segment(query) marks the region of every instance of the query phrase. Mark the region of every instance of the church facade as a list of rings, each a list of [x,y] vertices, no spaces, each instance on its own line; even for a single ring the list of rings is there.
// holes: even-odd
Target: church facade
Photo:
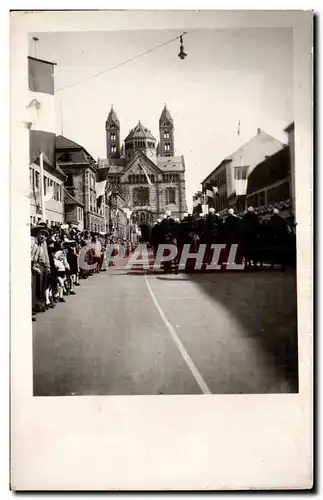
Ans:
[[[120,138],[121,126],[115,111],[112,107],[105,125],[107,155],[106,159],[99,159],[98,164],[97,178],[98,182],[106,181],[106,197],[116,192],[122,197],[131,214],[131,224],[135,224],[140,227],[142,235],[148,232],[154,222],[167,211],[171,211],[172,217],[181,219],[183,215],[187,210],[185,187],[185,165],[183,156],[175,156],[174,139],[174,123],[169,111],[165,105],[159,120],[159,144],[148,128],[139,122],[129,133],[122,144]]]

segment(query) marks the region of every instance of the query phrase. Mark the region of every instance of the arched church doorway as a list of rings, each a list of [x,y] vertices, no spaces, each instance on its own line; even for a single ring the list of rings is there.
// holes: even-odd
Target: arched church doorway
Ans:
[[[133,222],[137,223],[141,231],[141,235],[140,240],[142,243],[146,243],[150,241],[151,229],[153,222],[154,219],[152,213],[148,211],[144,210],[140,210],[133,214]]]

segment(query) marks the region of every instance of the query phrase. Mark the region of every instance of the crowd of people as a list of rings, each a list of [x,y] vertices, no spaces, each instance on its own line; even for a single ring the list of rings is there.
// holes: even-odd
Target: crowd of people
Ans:
[[[221,216],[215,212],[215,208],[210,208],[209,212],[205,217],[202,213],[195,217],[189,214],[185,214],[181,221],[172,217],[170,212],[166,213],[162,219],[158,219],[151,232],[151,244],[156,253],[159,243],[169,243],[176,244],[179,250],[176,259],[171,263],[165,263],[165,270],[178,270],[178,264],[184,244],[189,244],[191,252],[197,252],[200,244],[206,244],[206,250],[204,260],[204,267],[212,261],[213,250],[210,245],[217,244],[225,244],[226,248],[221,254],[219,264],[227,261],[229,249],[232,244],[237,244],[237,254],[236,263],[244,263],[246,268],[251,266],[255,267],[269,262],[272,267],[276,264],[285,265],[289,264],[293,265],[296,261],[296,223],[293,216],[286,218],[282,217],[276,207],[273,211],[270,218],[260,218],[255,212],[251,206],[243,216],[237,216],[231,207],[225,216]],[[187,262],[186,269],[190,270],[195,263],[194,258]]]
[[[31,226],[31,277],[33,321],[36,321],[36,314],[44,312],[66,301],[66,296],[76,294],[76,288],[81,285],[80,281],[88,279],[95,274],[106,270],[105,257],[106,244],[124,245],[127,249],[127,256],[132,249],[128,241],[111,237],[107,234],[78,230],[68,225],[50,227],[45,223],[40,223],[36,226]],[[91,265],[92,270],[88,270],[80,264],[80,254],[82,247],[91,245],[91,249],[86,252],[84,260],[86,264]]]
[[[293,217],[285,218],[280,215],[278,209],[274,209],[270,219],[261,219],[250,206],[246,213],[241,217],[237,216],[231,208],[225,217],[218,215],[212,207],[205,217],[202,213],[197,217],[186,213],[181,220],[173,218],[170,212],[166,212],[162,219],[158,219],[152,228],[149,242],[156,255],[159,243],[173,243],[179,248],[175,261],[165,263],[164,270],[177,272],[183,246],[189,243],[191,252],[197,252],[200,244],[206,244],[204,266],[212,262],[213,244],[225,244],[228,248],[233,244],[237,244],[237,263],[244,262],[246,267],[261,265],[265,263],[276,264],[296,264],[296,224]],[[107,266],[114,265],[113,261],[106,262],[105,253],[107,245],[124,246],[126,259],[135,250],[136,244],[125,239],[112,237],[108,234],[81,231],[68,225],[50,227],[43,223],[31,227],[31,277],[33,321],[37,320],[35,315],[55,307],[60,303],[65,302],[68,295],[75,295],[77,287],[81,286],[80,280],[86,280],[95,274],[106,270]],[[91,269],[87,270],[84,265],[80,265],[80,254],[83,247],[91,245],[91,249],[85,253],[85,263],[91,265]],[[187,262],[186,271],[194,268],[195,260],[190,258]],[[226,261],[228,255],[224,250],[218,264]]]

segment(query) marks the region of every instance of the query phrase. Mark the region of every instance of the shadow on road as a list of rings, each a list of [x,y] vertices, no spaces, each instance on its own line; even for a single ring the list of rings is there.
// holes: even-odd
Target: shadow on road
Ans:
[[[134,271],[118,272],[118,275],[125,275],[140,276],[154,274],[159,274],[155,279],[170,282],[192,282],[199,286],[202,292],[227,309],[230,313],[240,324],[245,335],[256,340],[271,364],[275,365],[289,383],[292,392],[298,392],[298,357],[297,314],[296,271],[290,268],[285,271],[273,269],[239,271],[233,270],[224,272],[218,271],[208,273],[198,272],[185,273],[181,272],[177,275],[139,269]],[[216,323],[216,316],[213,321]]]
[[[289,382],[292,392],[298,392],[298,354],[296,272],[292,271],[282,272],[278,271],[264,272],[260,271],[252,274],[242,272],[228,275],[223,273],[210,275],[190,274],[189,279],[201,287],[202,291],[227,309],[241,324],[246,335],[256,340],[264,351],[270,360]]]

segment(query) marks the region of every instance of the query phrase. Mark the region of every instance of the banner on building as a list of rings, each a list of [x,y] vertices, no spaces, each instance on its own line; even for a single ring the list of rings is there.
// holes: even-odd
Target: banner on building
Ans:
[[[102,196],[104,196],[105,191],[107,182],[107,180],[103,180],[105,181],[97,182],[95,184],[96,194],[96,198],[98,198]]]
[[[53,63],[33,58],[34,57],[28,57],[28,64],[29,86],[29,90],[34,92],[38,92],[47,94],[54,95],[54,67],[55,63]]]

